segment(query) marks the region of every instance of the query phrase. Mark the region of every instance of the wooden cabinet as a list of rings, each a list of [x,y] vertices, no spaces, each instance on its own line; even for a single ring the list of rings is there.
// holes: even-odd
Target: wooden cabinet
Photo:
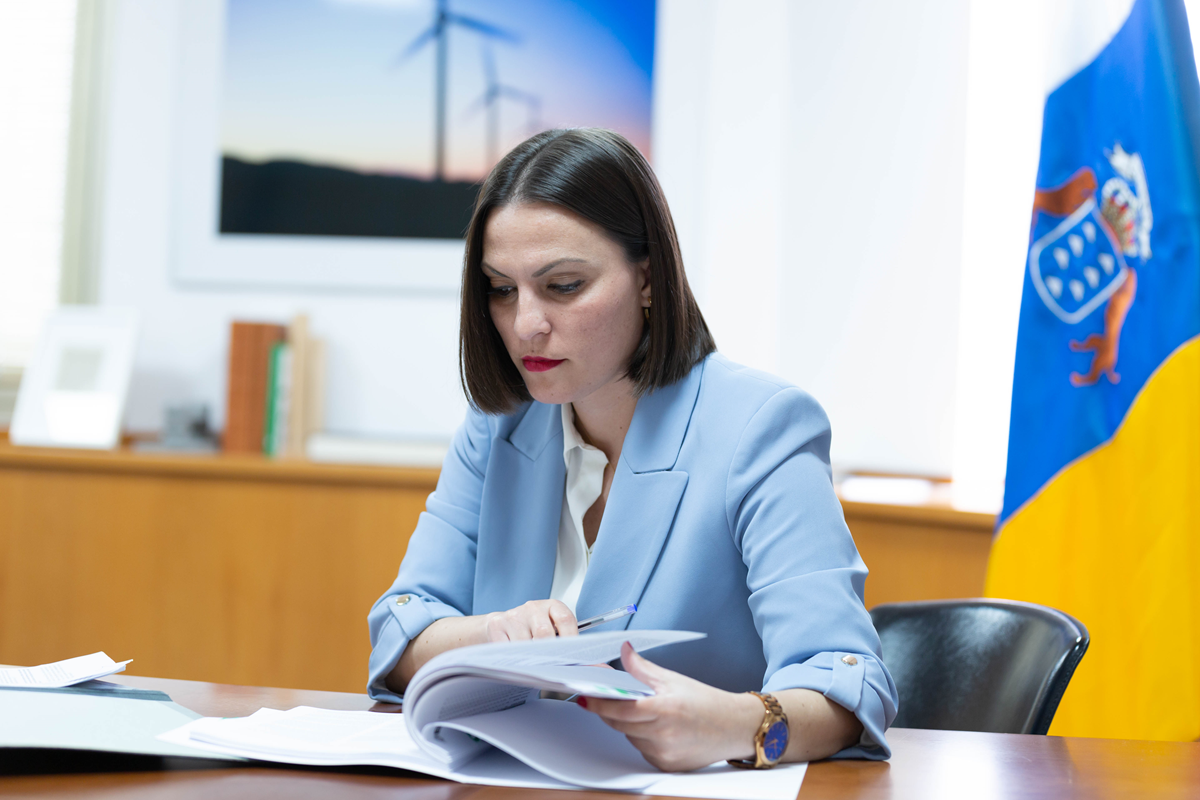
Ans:
[[[89,453],[0,446],[0,662],[30,665],[103,649],[116,660],[132,658],[131,673],[232,683],[362,692],[370,650],[365,617],[372,602],[391,584],[426,496],[435,486],[437,471],[333,466],[269,461],[257,457],[154,456],[126,452]]]
[[[987,563],[995,521],[995,515],[961,511],[942,506],[900,506],[842,501],[846,519],[861,555],[870,571],[864,591],[867,608],[883,603],[922,600],[976,597],[982,596]]]
[[[133,658],[130,673],[226,683],[357,692],[364,689],[369,649],[366,615],[371,603],[391,584],[427,495],[436,486],[437,470],[319,465],[251,457],[158,455],[129,452],[85,452],[13,447],[0,441],[0,663],[35,664],[101,650],[118,660]],[[867,583],[867,603],[980,594],[992,518],[949,511],[846,503],[847,519],[872,574]]]

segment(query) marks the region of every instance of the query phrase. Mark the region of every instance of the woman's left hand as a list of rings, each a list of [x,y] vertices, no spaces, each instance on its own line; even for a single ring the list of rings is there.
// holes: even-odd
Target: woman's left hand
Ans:
[[[622,646],[622,664],[627,672],[656,691],[654,696],[632,700],[611,700],[592,698],[579,698],[578,705],[600,716],[608,725],[624,734],[652,765],[664,771],[688,771],[730,758],[753,758],[753,737],[763,719],[763,707],[760,701],[751,695],[726,692],[654,664],[637,654],[628,642]]]

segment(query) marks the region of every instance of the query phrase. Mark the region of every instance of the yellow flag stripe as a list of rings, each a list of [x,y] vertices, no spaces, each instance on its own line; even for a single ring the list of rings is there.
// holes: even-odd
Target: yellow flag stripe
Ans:
[[[1200,586],[1200,429],[1200,337],[1178,348],[1146,382],[1113,439],[1066,467],[1003,525],[992,547],[985,594],[1035,602],[1058,608],[1078,618],[1089,630],[1092,642],[1061,704],[1050,732],[1058,735],[1179,740],[1200,739]]]

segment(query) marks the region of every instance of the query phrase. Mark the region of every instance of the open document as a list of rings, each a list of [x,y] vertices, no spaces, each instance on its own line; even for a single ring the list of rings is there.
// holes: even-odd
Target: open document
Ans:
[[[741,771],[723,764],[682,775],[665,774],[651,766],[625,737],[570,701],[540,699],[541,690],[608,698],[631,698],[653,695],[653,690],[622,672],[592,665],[617,659],[622,643],[628,641],[639,651],[703,637],[699,633],[635,630],[587,634],[582,636],[473,646],[444,653],[429,662],[413,678],[406,693],[404,715],[300,708],[284,712],[266,709],[244,718],[197,720],[160,737],[171,742],[230,755],[306,765],[375,765],[401,768],[466,783],[533,788],[585,788],[675,796],[726,798],[794,798],[803,778],[804,764],[767,771]]]
[[[103,652],[96,653],[33,667],[0,669],[0,688],[60,688],[124,671],[125,667],[131,661],[115,662]]]

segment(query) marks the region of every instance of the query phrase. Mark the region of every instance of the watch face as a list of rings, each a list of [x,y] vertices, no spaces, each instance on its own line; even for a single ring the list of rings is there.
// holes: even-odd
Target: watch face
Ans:
[[[788,742],[788,726],[782,721],[778,721],[769,728],[763,740],[763,752],[765,759],[773,763],[779,760],[785,752]]]

